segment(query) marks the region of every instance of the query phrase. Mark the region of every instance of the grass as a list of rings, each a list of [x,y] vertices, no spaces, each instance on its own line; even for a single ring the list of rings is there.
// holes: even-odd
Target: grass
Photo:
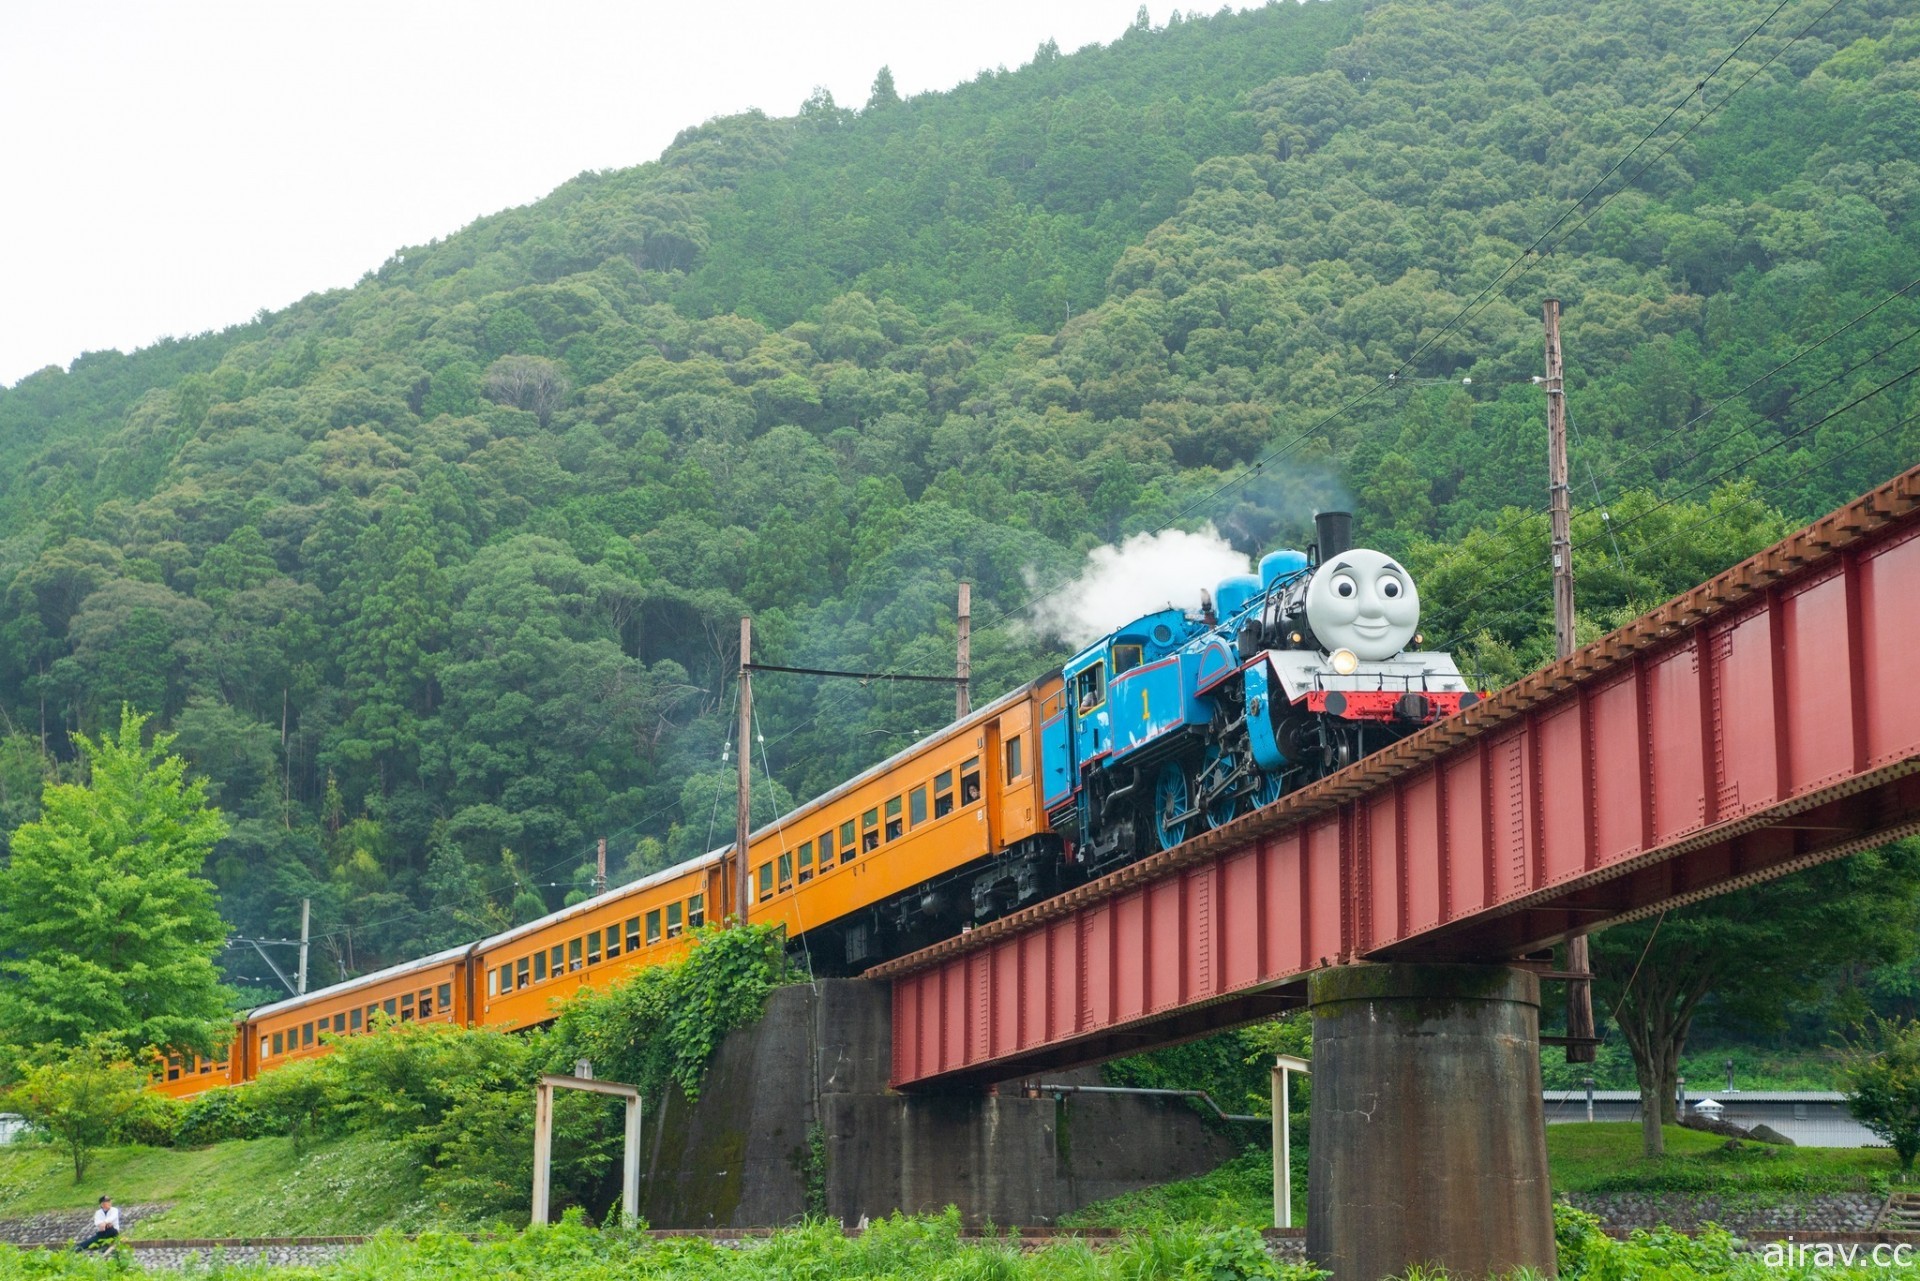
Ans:
[[[199,1149],[114,1148],[99,1152],[83,1183],[73,1182],[71,1166],[56,1149],[36,1146],[0,1148],[0,1218],[51,1210],[89,1210],[104,1191],[123,1204],[173,1200],[175,1208],[131,1225],[129,1238],[233,1236],[354,1235],[390,1228],[406,1231],[447,1224],[444,1216],[421,1196],[418,1174],[401,1144],[362,1137],[310,1144],[297,1154],[286,1138],[231,1141]]]
[[[1891,1150],[1874,1148],[1777,1147],[1747,1142],[1730,1147],[1726,1138],[1675,1126],[1663,1127],[1667,1155],[1650,1160],[1643,1156],[1639,1122],[1581,1122],[1549,1126],[1547,1133],[1551,1179],[1556,1192],[1672,1192],[1747,1195],[1775,1198],[1783,1194],[1865,1192],[1885,1187],[1898,1170]]]
[[[1179,1224],[1211,1226],[1243,1225],[1264,1228],[1273,1223],[1273,1163],[1269,1151],[1248,1152],[1204,1175],[1144,1189],[1092,1204],[1061,1219],[1061,1226],[1088,1228],[1148,1228]],[[1306,1197],[1304,1164],[1296,1163],[1293,1191],[1295,1225],[1304,1224]]]

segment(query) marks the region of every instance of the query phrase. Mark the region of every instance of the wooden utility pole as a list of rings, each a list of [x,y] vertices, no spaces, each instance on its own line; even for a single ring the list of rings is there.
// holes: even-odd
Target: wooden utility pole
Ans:
[[[751,787],[751,619],[743,616],[741,620],[737,742],[738,750],[736,841],[736,914],[741,924],[746,924],[748,906],[751,900],[751,870],[749,866],[750,807]]]
[[[606,891],[608,883],[607,870],[607,841],[604,836],[598,839],[596,873],[594,881],[594,893],[597,895]]]
[[[1559,326],[1559,300],[1550,298],[1544,302],[1545,368],[1549,445],[1550,522],[1556,658],[1566,659],[1575,649],[1570,522],[1570,496],[1563,368]],[[1570,1062],[1594,1062],[1596,1048],[1590,1043],[1595,1034],[1590,977],[1568,979],[1566,1060]],[[1590,973],[1590,952],[1587,937],[1580,935],[1568,939],[1567,972],[1584,977]]]
[[[964,718],[970,710],[970,583],[961,581],[958,588],[958,621],[956,687],[956,719]]]

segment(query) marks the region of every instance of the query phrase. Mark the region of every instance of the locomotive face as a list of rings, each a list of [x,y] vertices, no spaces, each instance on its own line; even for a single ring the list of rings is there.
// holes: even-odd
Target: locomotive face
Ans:
[[[1307,620],[1315,637],[1328,652],[1346,647],[1363,661],[1385,661],[1404,649],[1414,636],[1419,620],[1419,597],[1410,575],[1387,556],[1369,549],[1351,548],[1337,555],[1315,573],[1309,585],[1305,603]]]

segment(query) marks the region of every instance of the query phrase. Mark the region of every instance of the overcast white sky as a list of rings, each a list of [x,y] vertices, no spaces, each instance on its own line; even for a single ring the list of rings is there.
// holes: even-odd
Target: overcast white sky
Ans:
[[[655,157],[685,125],[752,107],[787,116],[820,84],[844,106],[863,105],[877,68],[889,64],[902,95],[953,86],[985,67],[1022,65],[1049,36],[1066,51],[1120,37],[1139,0],[813,0],[804,3],[569,0],[511,4],[488,0],[174,0],[0,0],[0,386],[84,352],[218,329],[324,289],[351,284],[398,248],[451,233],[480,215],[533,200],[582,170],[629,166]],[[1158,23],[1174,5],[1149,6]]]

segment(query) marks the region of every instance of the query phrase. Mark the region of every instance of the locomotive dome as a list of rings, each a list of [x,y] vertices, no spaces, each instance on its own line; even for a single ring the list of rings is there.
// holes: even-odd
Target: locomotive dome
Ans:
[[[1403,651],[1416,634],[1420,612],[1418,592],[1410,573],[1382,553],[1366,548],[1348,548],[1331,557],[1313,577],[1306,593],[1305,610],[1312,633],[1327,653],[1346,648],[1362,661],[1384,661]]]

